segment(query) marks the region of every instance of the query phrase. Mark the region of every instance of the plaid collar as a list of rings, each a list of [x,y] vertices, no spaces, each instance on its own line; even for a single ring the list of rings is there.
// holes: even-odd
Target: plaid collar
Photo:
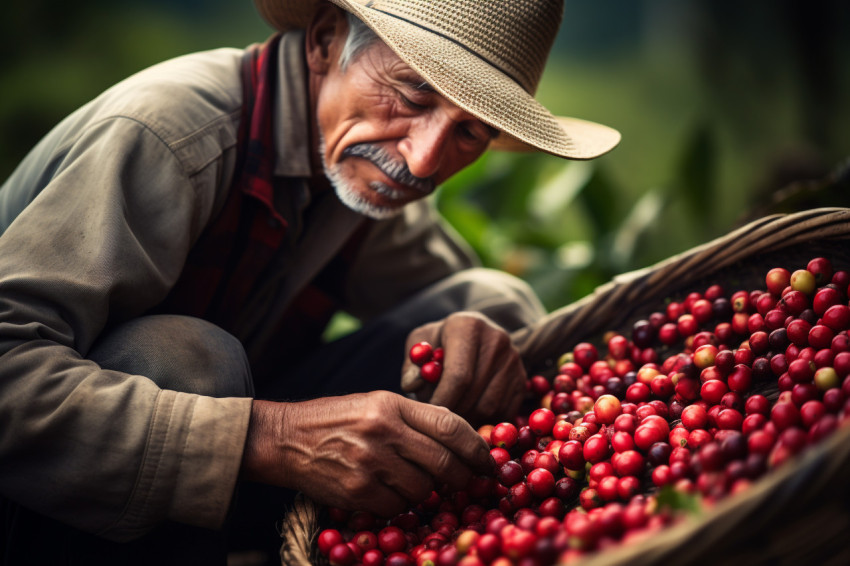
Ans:
[[[306,77],[302,31],[282,35],[276,34],[264,43],[249,47],[250,63],[243,70],[243,80],[249,81],[254,98],[246,97],[242,128],[247,128],[243,138],[248,140],[244,147],[243,164],[239,185],[242,191],[265,204],[274,218],[283,224],[287,223],[274,206],[274,176],[308,178],[311,174],[309,155],[309,126]]]

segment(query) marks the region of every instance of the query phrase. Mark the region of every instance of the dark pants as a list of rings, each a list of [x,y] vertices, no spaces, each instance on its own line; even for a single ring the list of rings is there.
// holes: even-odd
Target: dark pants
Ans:
[[[286,370],[284,380],[254,386],[243,348],[234,337],[208,322],[192,318],[167,315],[138,318],[113,329],[98,342],[88,356],[105,368],[148,376],[163,388],[218,397],[251,396],[258,398],[294,400],[380,389],[398,392],[406,337],[410,330],[429,321],[437,320],[465,307],[491,315],[502,326],[513,329],[526,324],[543,314],[538,302],[528,300],[527,288],[519,282],[484,270],[471,270],[434,286],[403,305],[352,334],[325,346],[297,367]],[[238,484],[225,531],[215,531],[168,522],[140,539],[126,543],[115,543],[75,529],[0,498],[0,521],[4,530],[3,564],[62,565],[212,565],[227,564],[227,553],[257,551],[266,555],[265,564],[281,564],[278,555],[281,540],[275,528],[295,494],[288,490],[250,483]],[[501,307],[506,301],[518,305],[508,313]]]

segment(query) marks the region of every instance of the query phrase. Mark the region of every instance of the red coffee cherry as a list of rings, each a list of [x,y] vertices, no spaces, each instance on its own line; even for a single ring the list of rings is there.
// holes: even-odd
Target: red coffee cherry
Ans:
[[[412,363],[419,366],[422,366],[431,360],[433,356],[434,350],[431,344],[425,341],[422,341],[412,346],[409,352],[409,357]]]

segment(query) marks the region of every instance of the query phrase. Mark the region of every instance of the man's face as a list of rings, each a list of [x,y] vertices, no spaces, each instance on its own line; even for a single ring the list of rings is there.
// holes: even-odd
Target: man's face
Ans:
[[[327,175],[343,202],[356,211],[374,218],[387,218],[399,212],[405,204],[428,195],[441,183],[479,157],[496,134],[495,130],[451,103],[438,93],[381,41],[375,41],[355,58],[343,72],[336,57],[329,58],[328,73],[322,77],[316,105],[321,157]]]

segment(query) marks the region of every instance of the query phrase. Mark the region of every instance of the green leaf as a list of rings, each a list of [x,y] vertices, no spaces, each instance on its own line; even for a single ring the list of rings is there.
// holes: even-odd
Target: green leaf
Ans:
[[[702,513],[703,508],[701,502],[701,498],[697,493],[689,494],[676,489],[671,485],[665,485],[659,491],[657,497],[657,502],[660,509],[669,509],[674,511],[681,511],[691,515],[698,515]]]

